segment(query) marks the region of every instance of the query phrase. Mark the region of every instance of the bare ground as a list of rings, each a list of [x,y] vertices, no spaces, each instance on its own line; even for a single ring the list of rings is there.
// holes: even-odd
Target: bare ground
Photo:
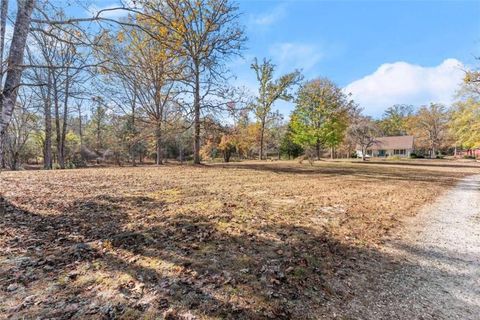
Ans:
[[[480,319],[480,176],[476,175],[464,179],[453,189],[437,199],[433,204],[426,205],[415,218],[409,220],[400,233],[381,250],[384,254],[398,259],[399,263],[392,265],[381,265],[370,269],[370,278],[353,277],[352,282],[356,285],[356,290],[364,292],[364,296],[359,296],[348,303],[345,309],[352,318],[371,319]]]
[[[117,168],[38,172],[1,173],[0,190],[8,205],[6,215],[0,220],[0,246],[5,249],[0,253],[0,318],[99,319],[300,319],[440,318],[450,316],[428,300],[438,291],[422,291],[421,277],[442,279],[434,266],[423,266],[408,250],[393,246],[387,241],[427,203],[432,202],[468,175],[479,172],[479,165],[436,162],[434,166],[423,162],[405,164],[321,163],[313,167],[292,163],[253,163],[192,167],[173,166],[142,168]],[[451,306],[452,300],[439,298],[437,303]],[[427,302],[418,304],[417,298]],[[409,314],[409,305],[415,306]]]

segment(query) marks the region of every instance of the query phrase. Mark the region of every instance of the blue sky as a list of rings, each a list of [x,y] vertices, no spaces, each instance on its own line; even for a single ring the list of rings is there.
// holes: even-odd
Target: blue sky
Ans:
[[[235,83],[255,90],[255,78],[249,66],[254,57],[270,57],[278,67],[278,74],[291,71],[295,68],[301,69],[308,80],[317,77],[328,77],[353,95],[366,114],[376,117],[380,116],[386,108],[395,103],[408,103],[416,106],[433,102],[450,103],[463,75],[464,69],[480,66],[480,61],[475,61],[474,56],[480,56],[480,1],[363,1],[319,1],[311,0],[281,1],[239,0],[239,4],[248,38],[247,49],[243,53],[243,59],[235,59],[231,64],[231,68],[238,78]],[[277,108],[287,116],[294,106],[288,103],[278,103]],[[97,7],[105,7],[114,4],[115,0],[96,1]]]
[[[245,59],[250,61],[252,57],[270,57],[278,66],[279,72],[287,72],[294,68],[302,68],[307,78],[328,77],[348,91],[353,91],[354,97],[369,115],[379,117],[385,108],[394,103],[409,103],[418,105],[436,102],[450,103],[455,90],[463,74],[462,69],[480,65],[480,61],[476,62],[473,56],[480,56],[480,1],[310,1],[239,1],[240,7],[244,14],[243,19],[249,39]],[[255,83],[247,64],[234,67],[241,82]],[[292,109],[291,104],[279,104],[281,111],[287,113]]]

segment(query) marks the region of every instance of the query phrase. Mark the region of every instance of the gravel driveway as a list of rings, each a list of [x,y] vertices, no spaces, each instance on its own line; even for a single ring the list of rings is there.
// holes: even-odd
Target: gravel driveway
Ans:
[[[376,258],[350,279],[349,287],[354,294],[351,300],[345,304],[339,313],[345,315],[350,319],[480,319],[480,175],[466,178],[434,203],[426,207],[414,218],[408,222],[405,228],[396,239],[391,241],[376,254]]]

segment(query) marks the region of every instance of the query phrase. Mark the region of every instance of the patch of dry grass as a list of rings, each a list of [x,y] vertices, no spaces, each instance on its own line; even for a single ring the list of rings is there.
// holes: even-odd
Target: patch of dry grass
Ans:
[[[0,245],[5,248],[0,255],[0,314],[30,317],[54,317],[61,310],[66,317],[79,318],[193,318],[212,319],[315,318],[331,315],[330,310],[356,292],[349,292],[347,277],[360,262],[369,259],[389,259],[379,255],[376,247],[407,217],[449,188],[465,175],[480,171],[474,164],[461,166],[445,162],[435,162],[441,167],[421,161],[408,164],[318,163],[312,166],[286,162],[269,163],[251,162],[225,165],[87,169],[83,170],[6,172],[1,174],[1,192],[9,205],[7,213],[0,223]]]

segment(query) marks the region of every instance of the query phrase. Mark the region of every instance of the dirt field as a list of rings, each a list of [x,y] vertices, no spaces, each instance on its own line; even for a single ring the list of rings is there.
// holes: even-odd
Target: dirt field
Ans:
[[[344,308],[350,298],[364,294],[349,282],[353,279],[372,276],[372,269],[379,264],[393,266],[403,263],[379,250],[383,242],[400,229],[404,221],[467,175],[480,172],[480,166],[475,162],[410,161],[405,163],[316,163],[313,167],[292,162],[257,162],[222,165],[91,169],[46,172],[42,171],[4,172],[0,175],[0,190],[7,203],[7,212],[0,222],[0,318],[111,319],[315,319],[345,319]]]

